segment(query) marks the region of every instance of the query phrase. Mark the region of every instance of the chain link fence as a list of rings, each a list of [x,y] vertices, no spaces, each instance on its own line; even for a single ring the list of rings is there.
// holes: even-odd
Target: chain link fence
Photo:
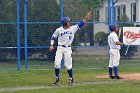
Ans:
[[[119,27],[128,26],[132,26],[136,25],[139,26],[139,18],[137,14],[140,12],[138,8],[139,4],[140,4],[140,0],[135,0],[135,2],[131,0],[118,0],[114,1],[114,17],[112,17],[112,4],[111,0],[0,0],[1,9],[0,12],[0,49],[1,53],[0,56],[0,71],[8,71],[23,70],[27,69],[32,70],[32,69],[36,70],[43,69],[53,69],[53,63],[57,46],[57,40],[55,43],[55,48],[53,52],[48,51],[50,43],[50,38],[55,30],[56,29],[61,26],[60,19],[64,16],[69,16],[71,19],[71,25],[74,25],[81,21],[86,15],[87,12],[91,10],[94,14],[91,20],[75,34],[75,37],[72,46],[73,54],[72,52],[73,61],[73,65],[74,69],[101,69],[108,68],[108,55],[107,36],[109,35],[108,24],[114,20],[119,23]],[[136,67],[140,67],[140,51],[139,46],[130,46],[127,56],[127,58],[131,58],[131,60],[123,59],[121,61],[121,66],[127,68]],[[124,54],[126,50],[127,46],[123,47],[122,46],[121,55],[124,59]],[[110,2],[110,9],[108,4]],[[120,39],[122,42],[122,35]]]

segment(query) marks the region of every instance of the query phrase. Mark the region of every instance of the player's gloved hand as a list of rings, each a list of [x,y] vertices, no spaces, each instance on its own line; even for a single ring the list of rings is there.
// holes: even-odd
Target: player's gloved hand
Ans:
[[[55,48],[53,46],[50,46],[49,50],[50,52]]]

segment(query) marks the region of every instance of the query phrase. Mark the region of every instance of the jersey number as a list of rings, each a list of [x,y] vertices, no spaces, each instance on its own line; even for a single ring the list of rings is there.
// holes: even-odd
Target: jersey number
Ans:
[[[71,36],[69,36],[69,40],[71,40]]]

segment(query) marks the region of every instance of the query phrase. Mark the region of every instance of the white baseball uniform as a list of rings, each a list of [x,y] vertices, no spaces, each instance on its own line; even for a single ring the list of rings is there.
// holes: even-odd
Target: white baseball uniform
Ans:
[[[61,27],[57,29],[56,30],[52,36],[56,38],[58,38],[58,45],[55,58],[54,65],[55,68],[60,68],[61,61],[63,56],[64,56],[64,59],[65,65],[68,71],[69,70],[72,68],[72,59],[71,55],[72,51],[71,49],[71,45],[73,41],[75,32],[79,29],[79,26],[77,25],[72,25],[74,26],[70,26],[70,27],[66,29],[62,27]]]
[[[110,53],[109,67],[113,68],[114,66],[118,67],[119,66],[120,56],[120,45],[116,45],[115,42],[119,41],[117,34],[115,32],[111,32],[109,36],[108,37],[108,42],[110,49],[109,53]]]

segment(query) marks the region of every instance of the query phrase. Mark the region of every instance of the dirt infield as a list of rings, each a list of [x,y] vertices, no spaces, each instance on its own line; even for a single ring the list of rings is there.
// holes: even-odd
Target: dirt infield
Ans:
[[[120,74],[120,77],[122,77],[124,81],[125,80],[140,80],[140,73],[131,73],[127,74]],[[100,79],[98,78],[104,79],[108,79],[109,78],[108,75],[99,75],[95,77],[97,78]]]

